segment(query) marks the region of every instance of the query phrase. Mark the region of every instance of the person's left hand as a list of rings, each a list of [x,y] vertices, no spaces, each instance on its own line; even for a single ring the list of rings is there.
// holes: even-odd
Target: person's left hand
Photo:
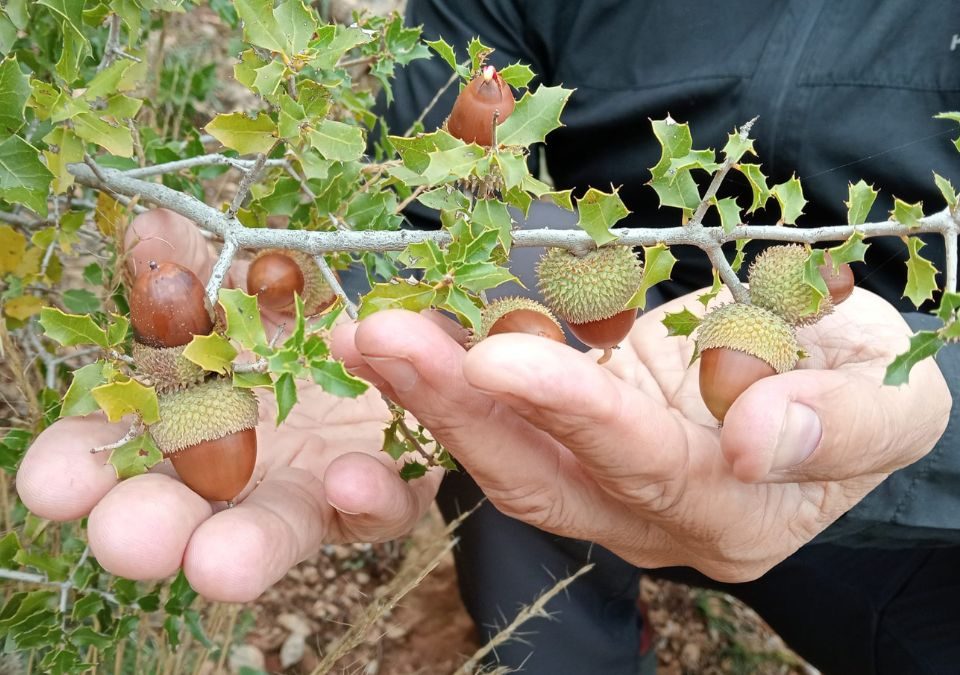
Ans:
[[[943,377],[932,358],[915,366],[908,386],[883,386],[884,368],[906,347],[909,328],[891,304],[859,288],[833,315],[800,332],[800,343],[808,353],[797,370],[757,381],[732,405],[721,430],[701,399],[698,383],[699,361],[690,367],[693,340],[668,337],[661,321],[665,312],[700,306],[692,294],[643,315],[607,367],[596,365],[596,353],[587,355],[546,339],[522,334],[495,335],[466,352],[438,327],[415,314],[399,311],[378,312],[355,326],[341,326],[334,337],[334,350],[354,373],[368,379],[416,416],[467,470],[493,504],[505,514],[560,535],[597,542],[640,567],[691,566],[720,581],[745,581],[758,577],[826,528],[893,472],[928,453],[945,429],[952,401]]]

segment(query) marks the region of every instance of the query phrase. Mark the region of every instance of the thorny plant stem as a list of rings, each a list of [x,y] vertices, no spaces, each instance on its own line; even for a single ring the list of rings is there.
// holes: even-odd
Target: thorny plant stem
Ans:
[[[75,586],[72,578],[62,582],[51,581],[44,575],[5,569],[0,568],[0,578],[45,586],[55,587],[61,589],[61,594],[65,588],[67,592]],[[91,592],[99,595],[112,604],[116,605],[120,604],[116,597],[111,593],[94,588],[87,588],[85,592]]]
[[[114,442],[93,448],[89,451],[94,454],[116,449],[139,436],[145,431],[145,427],[141,418],[137,417],[123,437]]]
[[[355,303],[350,300],[338,279],[323,255],[315,255],[315,261],[324,279],[337,296],[344,304],[344,308],[350,318],[356,320],[358,316],[358,309]]]

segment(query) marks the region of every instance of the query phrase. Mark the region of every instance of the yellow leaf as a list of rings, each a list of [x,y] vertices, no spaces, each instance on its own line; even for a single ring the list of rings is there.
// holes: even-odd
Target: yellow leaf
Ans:
[[[101,233],[108,237],[114,237],[123,232],[126,221],[126,210],[124,206],[104,192],[100,192],[97,201],[95,213],[95,219],[97,226]]]
[[[16,231],[8,225],[0,225],[0,275],[15,271],[20,263],[26,249],[26,237],[21,233]]]
[[[23,321],[38,313],[43,306],[42,300],[37,297],[28,295],[8,300],[4,306],[4,313],[11,318]]]

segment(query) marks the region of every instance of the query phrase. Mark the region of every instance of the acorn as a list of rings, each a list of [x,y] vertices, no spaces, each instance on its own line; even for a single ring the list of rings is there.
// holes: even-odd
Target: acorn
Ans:
[[[176,263],[150,261],[146,270],[137,275],[129,295],[130,317],[135,339],[141,344],[157,348],[183,346],[189,344],[195,335],[209,335],[213,329],[213,320],[206,297],[204,286],[192,271]]]
[[[129,294],[130,318],[134,331],[133,359],[138,370],[150,379],[158,393],[159,421],[149,426],[148,431],[165,457],[169,458],[182,481],[199,495],[210,500],[233,501],[250,479],[256,460],[257,398],[248,389],[234,388],[230,380],[214,377],[184,357],[183,352],[195,335],[209,335],[214,327],[202,284],[193,272],[177,264],[151,261],[147,269],[136,278]]]
[[[797,362],[800,349],[793,328],[777,314],[757,306],[738,303],[732,303],[716,307],[705,315],[696,335],[696,345],[701,360],[699,378],[701,395],[708,409],[721,423],[731,405],[747,388],[760,379],[793,369]]]
[[[852,294],[855,284],[855,279],[850,265],[846,263],[840,265],[839,268],[835,269],[829,252],[825,252],[825,263],[819,267],[820,272],[827,286],[832,304],[837,305],[844,301]]]
[[[550,248],[537,265],[538,286],[548,307],[559,317],[567,322],[572,333],[587,346],[604,350],[604,354],[598,362],[603,363],[609,359],[613,349],[629,334],[637,315],[637,309],[625,307],[639,287],[643,276],[643,265],[629,247],[614,245],[593,250],[582,256],[578,256],[564,249]]]
[[[293,314],[295,305],[295,293],[303,299],[305,315],[310,316],[320,313],[336,301],[336,295],[324,279],[313,257],[303,252],[290,249],[266,249],[259,252],[251,263],[247,276],[247,292],[258,297],[258,302],[262,308]]]
[[[834,306],[833,293],[821,298],[816,290],[804,280],[804,270],[811,251],[803,245],[791,244],[770,247],[761,252],[750,266],[749,273],[750,299],[753,304],[775,312],[791,324],[797,326],[813,324],[832,312]],[[847,270],[839,273],[838,287],[847,283],[844,279],[849,270],[847,265]],[[819,269],[826,282],[827,276],[824,272],[825,265]],[[819,310],[811,310],[819,300]],[[852,273],[850,273],[850,282],[852,290]]]
[[[481,322],[470,343],[475,344],[489,336],[504,333],[523,333],[535,335],[566,344],[566,340],[562,329],[557,320],[547,307],[532,299],[517,297],[496,299],[483,309]]]
[[[257,447],[255,427],[258,421],[258,408],[256,396],[249,390],[233,386],[230,380],[217,377],[201,384],[158,397],[160,421],[149,427],[149,432],[165,457],[169,458],[182,481],[196,493],[211,501],[231,501],[243,490],[252,475],[256,461]]]
[[[468,143],[475,143],[489,148],[494,142],[494,125],[502,124],[514,110],[515,98],[511,88],[502,78],[494,66],[486,65],[467,85],[459,94],[445,123],[445,128],[451,135]]]

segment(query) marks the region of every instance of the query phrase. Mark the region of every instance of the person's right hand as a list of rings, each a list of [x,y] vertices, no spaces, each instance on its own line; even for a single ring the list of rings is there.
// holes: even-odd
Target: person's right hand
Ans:
[[[639,567],[691,566],[720,581],[752,580],[780,562],[846,512],[892,472],[919,459],[932,448],[946,427],[952,401],[942,374],[931,358],[913,369],[908,386],[883,386],[884,369],[907,345],[910,330],[892,305],[859,288],[834,314],[800,332],[801,345],[809,353],[797,370],[757,381],[731,407],[721,430],[701,399],[698,383],[699,361],[690,367],[693,340],[668,337],[661,321],[665,312],[701,307],[692,294],[643,315],[607,368],[568,347],[533,335],[505,334],[490,337],[467,352],[423,316],[397,310],[375,313],[356,326],[342,325],[334,336],[334,350],[354,373],[366,378],[413,413],[469,472],[492,503],[505,514],[556,534],[599,543]]]
[[[311,383],[298,386],[299,403],[279,429],[273,424],[274,398],[258,389],[261,421],[257,428],[258,456],[254,476],[234,508],[228,509],[209,503],[180,482],[167,462],[143,475],[119,482],[106,454],[90,454],[91,449],[121,439],[130,423],[109,424],[101,414],[61,419],[40,434],[27,453],[17,473],[17,491],[27,508],[40,517],[63,521],[89,516],[87,534],[93,556],[111,573],[138,580],[167,578],[182,567],[192,587],[210,600],[245,601],[253,599],[324,543],[375,542],[395,538],[408,532],[431,503],[442,473],[437,469],[408,484],[399,478],[397,465],[380,449],[383,427],[389,416],[380,396],[372,389],[356,400],[333,397]],[[192,267],[204,281],[211,270],[212,255],[193,223],[166,210],[153,210],[135,220],[129,243],[142,239],[132,250],[130,265],[169,260]],[[240,284],[243,270],[237,265],[233,282]]]

